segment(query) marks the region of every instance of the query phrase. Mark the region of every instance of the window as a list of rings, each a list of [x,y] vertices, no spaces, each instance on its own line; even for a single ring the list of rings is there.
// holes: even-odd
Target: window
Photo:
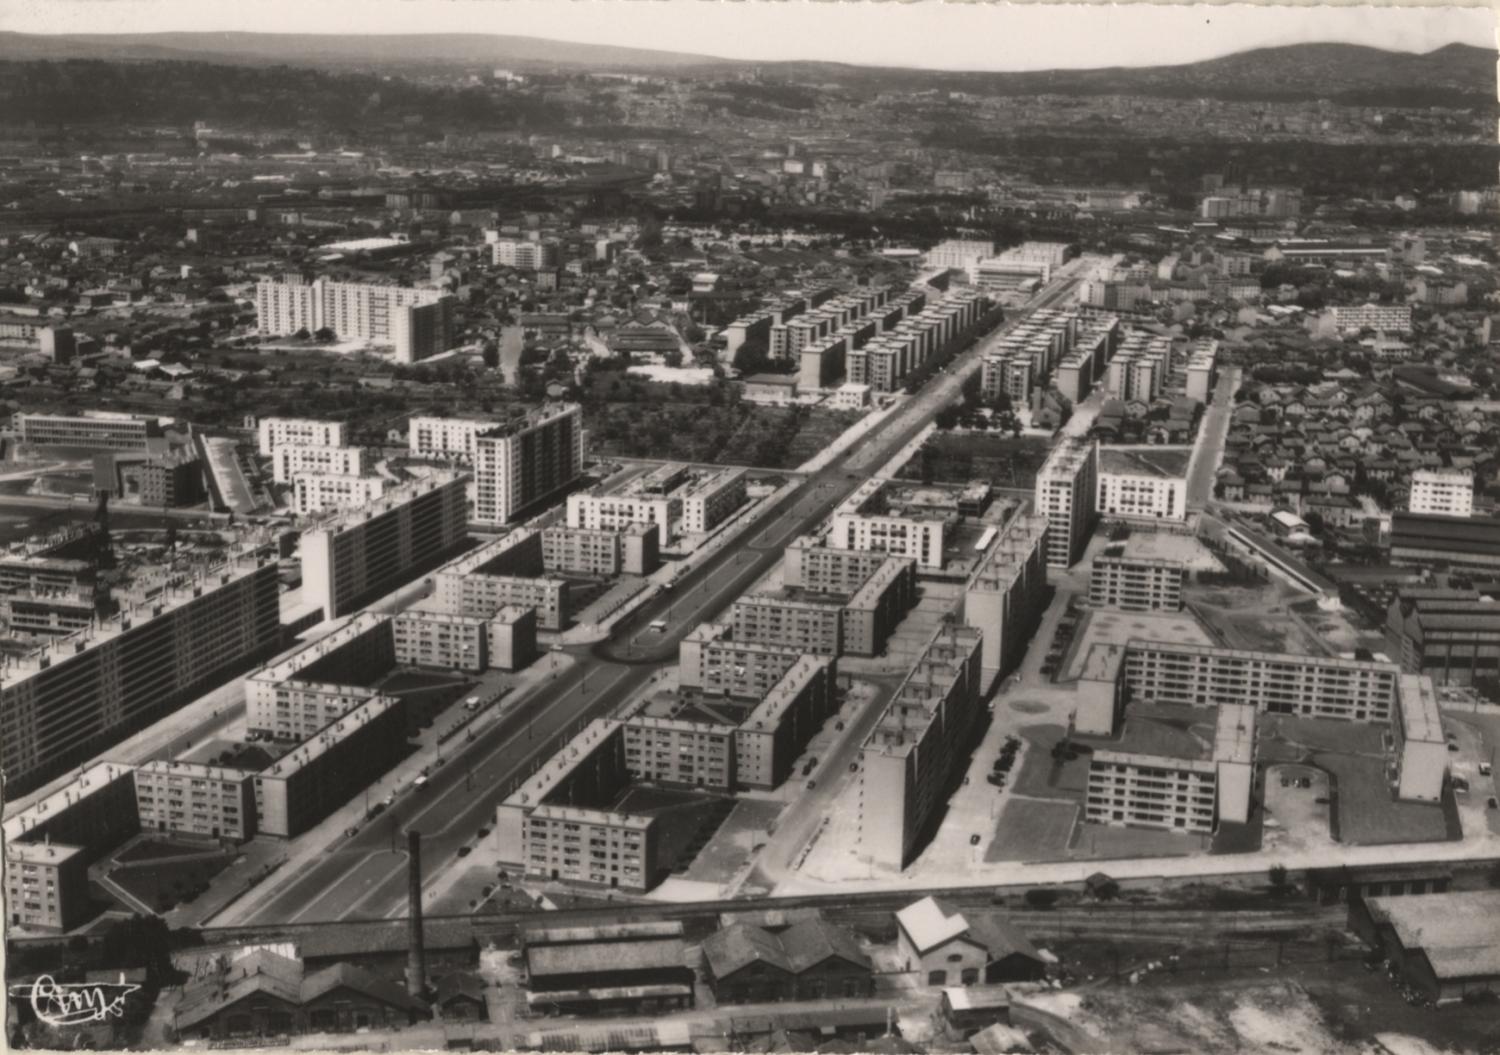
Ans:
[[[947,972],[944,970],[933,970],[928,973],[928,985],[937,986],[945,985],[947,980]]]

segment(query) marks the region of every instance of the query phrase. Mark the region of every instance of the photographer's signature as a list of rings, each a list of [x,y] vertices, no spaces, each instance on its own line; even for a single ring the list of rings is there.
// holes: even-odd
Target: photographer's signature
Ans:
[[[123,1015],[127,996],[140,989],[139,985],[124,982],[114,983],[58,983],[49,975],[41,975],[32,982],[11,986],[10,993],[12,997],[29,1000],[32,1009],[39,1020],[53,1026],[71,1026],[103,1021]]]

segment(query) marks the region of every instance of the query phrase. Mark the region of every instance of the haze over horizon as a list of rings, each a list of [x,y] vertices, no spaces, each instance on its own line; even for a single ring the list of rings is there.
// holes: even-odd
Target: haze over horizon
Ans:
[[[803,60],[943,70],[1004,71],[1169,65],[1195,62],[1262,47],[1302,43],[1350,43],[1421,54],[1453,43],[1495,48],[1494,14],[1487,8],[1381,8],[1123,5],[1119,6],[884,3],[872,18],[872,3],[749,2],[722,3],[711,0],[243,0],[232,7],[181,0],[53,0],[0,8],[0,31],[43,34],[144,34],[170,32],[333,33],[344,37],[431,33],[536,37],[557,42],[640,48],[743,61]]]

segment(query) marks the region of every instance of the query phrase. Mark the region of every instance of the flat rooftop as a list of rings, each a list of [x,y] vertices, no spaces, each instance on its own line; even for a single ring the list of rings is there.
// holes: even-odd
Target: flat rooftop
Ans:
[[[1400,678],[1398,690],[1398,708],[1400,713],[1404,738],[1409,741],[1442,745],[1445,741],[1439,704],[1433,683],[1430,678],[1411,674],[1403,674]]]
[[[86,797],[99,792],[120,778],[131,776],[135,767],[129,764],[114,762],[100,762],[80,773],[77,778],[24,809],[17,812],[4,821],[3,833],[6,843],[19,843],[28,831]]]
[[[1119,736],[1112,741],[1094,741],[1096,747],[1121,754],[1167,758],[1192,762],[1207,762],[1213,760],[1218,709],[1158,704],[1128,708]]]
[[[1443,977],[1495,972],[1500,966],[1500,890],[1481,890],[1401,896],[1368,898],[1367,903],[1374,917],[1387,923],[1394,929],[1403,946],[1409,949],[1422,948]]]
[[[1191,451],[1182,450],[1100,447],[1099,473],[1159,478],[1185,478]]]
[[[1158,560],[1185,563],[1190,562],[1197,554],[1198,544],[1192,536],[1180,535],[1169,532],[1154,532],[1134,531],[1125,542],[1122,555],[1125,560],[1146,561]]]
[[[1191,613],[1123,612],[1098,610],[1085,613],[1086,624],[1079,629],[1080,650],[1086,644],[1103,643],[1126,647],[1135,639],[1154,644],[1215,646],[1216,642]]]

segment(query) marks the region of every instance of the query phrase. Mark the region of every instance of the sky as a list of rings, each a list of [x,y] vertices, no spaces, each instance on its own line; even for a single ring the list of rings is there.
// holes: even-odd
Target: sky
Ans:
[[[245,31],[349,34],[419,32],[497,33],[757,60],[819,59],[862,64],[972,70],[1014,70],[1191,62],[1260,46],[1312,41],[1348,42],[1418,52],[1456,42],[1495,47],[1495,15],[1488,7],[1375,7],[1127,4],[1113,5],[914,3],[809,2],[805,0],[0,0],[0,30],[43,33],[115,33],[181,31]]]

